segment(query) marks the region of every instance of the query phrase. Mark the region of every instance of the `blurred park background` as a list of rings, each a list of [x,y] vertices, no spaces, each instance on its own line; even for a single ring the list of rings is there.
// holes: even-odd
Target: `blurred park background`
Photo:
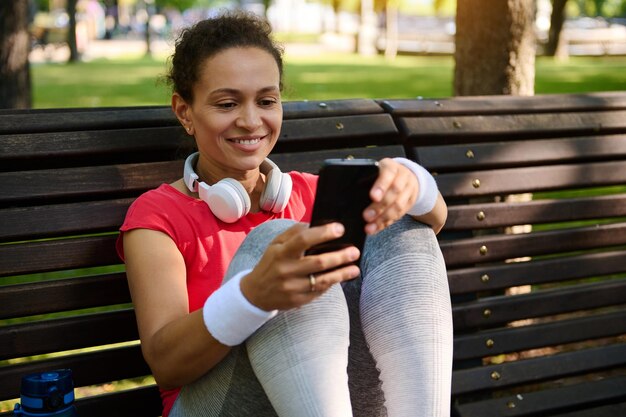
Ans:
[[[175,38],[181,29],[224,9],[243,8],[267,17],[285,48],[286,72],[285,100],[353,98],[406,98],[485,94],[536,94],[623,90],[626,85],[626,0],[512,0],[413,0],[0,0],[0,108],[21,108],[94,107],[169,104],[170,91],[162,80]],[[529,11],[533,16],[522,21],[530,28],[533,46],[524,50],[510,50],[516,46],[507,45],[499,60],[510,61],[507,65],[522,70],[521,77],[531,81],[511,79],[499,87],[488,70],[495,66],[475,52],[477,42],[484,51],[500,47],[498,40],[513,36],[522,44],[529,31],[510,34],[518,15]],[[15,71],[17,36],[25,27],[28,33],[27,62],[28,79],[23,82],[7,71]],[[497,3],[521,3],[521,8],[510,6],[509,15],[498,17]],[[482,78],[474,83],[479,85],[463,90],[460,78],[473,79],[472,70]],[[23,29],[13,23],[25,13]],[[460,50],[461,42],[474,44],[473,48]],[[504,67],[495,69],[500,72],[512,72]],[[534,72],[523,70],[524,64]]]

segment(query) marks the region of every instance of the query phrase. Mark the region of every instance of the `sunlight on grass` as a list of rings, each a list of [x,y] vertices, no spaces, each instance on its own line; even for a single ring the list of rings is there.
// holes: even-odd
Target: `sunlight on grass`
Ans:
[[[353,54],[332,53],[317,55],[287,55],[285,59],[285,100],[322,100],[352,98],[414,98],[418,96],[429,98],[448,97],[452,95],[454,61],[452,56],[399,56],[393,61],[388,61],[382,56],[363,57]],[[36,108],[125,106],[146,105],[168,105],[170,100],[169,87],[162,81],[166,70],[166,58],[162,56],[155,58],[120,59],[110,60],[102,59],[70,65],[62,64],[38,64],[33,66],[34,103]],[[536,94],[623,90],[626,83],[626,57],[572,57],[566,63],[539,57],[536,66]]]

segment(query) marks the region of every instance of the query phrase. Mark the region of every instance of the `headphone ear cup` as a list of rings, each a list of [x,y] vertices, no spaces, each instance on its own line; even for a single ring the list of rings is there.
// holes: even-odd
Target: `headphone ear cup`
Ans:
[[[271,170],[266,173],[267,177],[265,187],[260,197],[260,208],[265,211],[272,212],[274,208],[276,201],[281,185],[281,180],[280,175],[276,176],[276,170]]]
[[[287,205],[289,201],[292,190],[293,184],[291,176],[287,174],[281,173],[281,185],[274,205],[273,212],[278,213],[283,211]]]
[[[212,186],[209,186],[205,183],[201,183],[199,189],[200,198],[206,202],[215,216],[224,222],[228,223],[232,223],[244,216],[249,212],[251,205],[250,199],[247,193],[241,184],[236,180],[229,178],[224,178]]]
[[[267,173],[267,179],[264,191],[262,193],[260,199],[260,205],[262,210],[275,213],[282,212],[288,203],[292,188],[292,180],[290,176],[281,172],[277,169],[273,169]]]

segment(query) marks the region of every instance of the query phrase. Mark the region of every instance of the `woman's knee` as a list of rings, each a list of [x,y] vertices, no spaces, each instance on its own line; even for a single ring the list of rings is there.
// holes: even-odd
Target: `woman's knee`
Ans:
[[[418,222],[408,216],[407,215],[377,234],[367,238],[361,263],[362,270],[375,267],[385,261],[400,256],[415,254],[420,254],[422,258],[431,258],[438,262],[444,262],[438,241],[434,232],[429,226]]]

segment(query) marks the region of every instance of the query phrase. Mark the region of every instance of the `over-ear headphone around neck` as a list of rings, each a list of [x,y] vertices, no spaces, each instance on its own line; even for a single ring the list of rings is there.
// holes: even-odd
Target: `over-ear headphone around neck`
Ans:
[[[190,155],[186,160],[184,166],[184,181],[188,189],[192,192],[198,192],[199,196],[209,207],[215,216],[225,223],[232,223],[238,220],[249,212],[251,205],[249,195],[241,184],[237,180],[230,178],[225,178],[210,186],[200,180],[194,169],[199,157],[199,152]],[[288,203],[292,188],[292,178],[287,174],[283,174],[275,163],[266,158],[260,167],[260,171],[266,175],[266,184],[260,198],[260,206],[262,210],[275,213],[282,212]]]

